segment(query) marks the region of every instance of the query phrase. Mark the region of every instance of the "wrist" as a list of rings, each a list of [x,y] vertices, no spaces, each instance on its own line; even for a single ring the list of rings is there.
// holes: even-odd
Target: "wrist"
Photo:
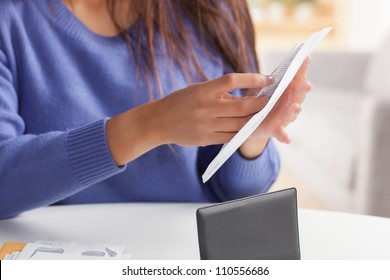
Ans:
[[[252,136],[251,136],[243,143],[239,149],[239,151],[242,156],[247,159],[254,159],[260,156],[266,147],[269,140],[269,138],[256,138]]]
[[[162,126],[158,124],[158,119],[153,109],[153,101],[145,104],[125,112],[108,120],[106,124],[107,141],[114,160],[119,167],[133,160],[152,149],[164,143],[163,142]]]

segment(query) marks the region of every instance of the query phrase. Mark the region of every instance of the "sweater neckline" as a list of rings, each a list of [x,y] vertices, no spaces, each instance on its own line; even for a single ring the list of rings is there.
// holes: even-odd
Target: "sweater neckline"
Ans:
[[[91,30],[86,26],[66,7],[62,0],[40,0],[36,2],[41,5],[41,9],[49,19],[53,23],[60,29],[66,33],[73,38],[79,40],[94,42],[98,44],[113,46],[118,45],[123,46],[124,41],[122,35],[120,34],[111,37],[100,35],[96,33]]]

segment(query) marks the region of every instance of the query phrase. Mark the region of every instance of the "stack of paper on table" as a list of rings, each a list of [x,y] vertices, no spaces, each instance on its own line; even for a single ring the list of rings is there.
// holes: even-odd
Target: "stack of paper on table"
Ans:
[[[126,247],[122,246],[103,244],[96,244],[72,242],[52,241],[37,241],[33,243],[8,242],[3,244],[3,245],[0,249],[0,259],[5,260],[125,260],[130,258],[132,256],[122,253]]]

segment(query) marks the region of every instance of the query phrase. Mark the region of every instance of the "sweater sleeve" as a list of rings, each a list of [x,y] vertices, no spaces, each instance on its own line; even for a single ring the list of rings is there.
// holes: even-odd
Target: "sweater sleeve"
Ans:
[[[17,83],[7,64],[6,56],[0,46],[0,218],[7,218],[15,216],[24,211],[51,204],[67,197],[95,183],[122,171],[125,167],[117,167],[112,158],[106,139],[105,120],[100,120],[86,126],[65,131],[51,131],[37,135],[25,134],[25,124],[22,117],[18,113],[18,104]]]
[[[280,167],[280,160],[278,152],[271,138],[266,147],[261,155],[254,159],[249,160],[242,157],[237,150],[211,178],[206,184],[215,197],[217,201],[225,201],[263,193],[269,190],[272,184],[276,180]],[[200,175],[205,171],[208,165],[221,149],[221,145],[217,145],[199,148],[198,160]]]

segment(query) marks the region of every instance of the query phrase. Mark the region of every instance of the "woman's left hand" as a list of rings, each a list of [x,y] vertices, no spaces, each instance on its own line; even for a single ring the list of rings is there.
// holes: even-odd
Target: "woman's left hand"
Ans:
[[[307,94],[312,89],[312,84],[306,80],[307,69],[310,62],[310,57],[307,57],[292,81],[273,108],[261,124],[251,136],[244,143],[240,148],[240,151],[243,156],[249,158],[253,158],[259,155],[263,150],[269,138],[272,137],[283,143],[290,143],[290,138],[285,129],[291,122],[295,121],[302,109],[301,106]]]

